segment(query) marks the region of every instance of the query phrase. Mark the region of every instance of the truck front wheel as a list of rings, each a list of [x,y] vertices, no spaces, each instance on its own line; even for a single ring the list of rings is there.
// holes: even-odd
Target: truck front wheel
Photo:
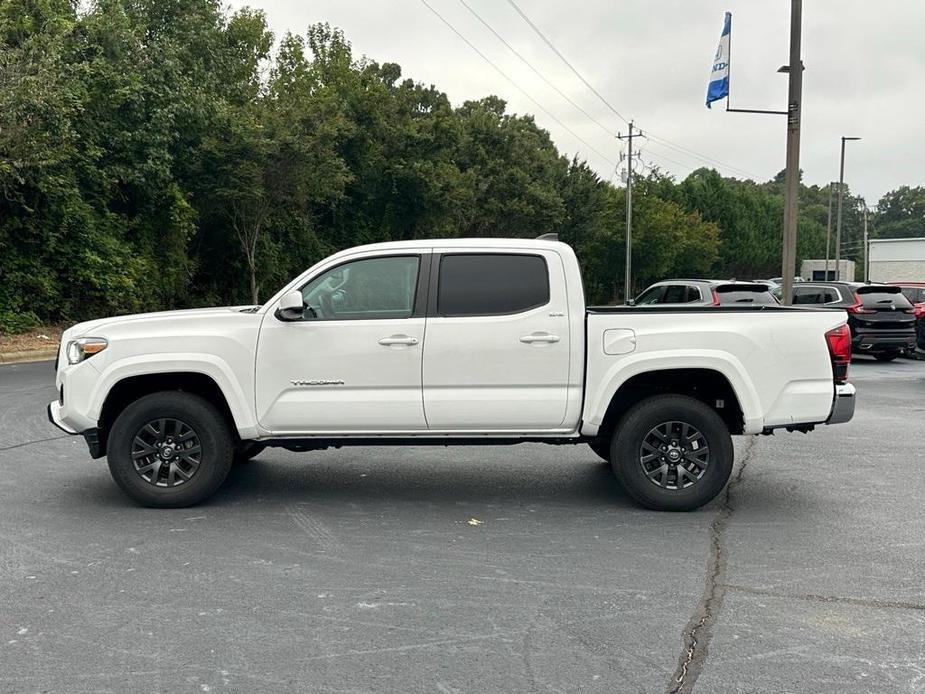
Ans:
[[[682,395],[663,395],[649,398],[639,403],[625,415],[615,431],[611,444],[611,463],[617,479],[631,496],[645,507],[656,510],[684,511],[696,509],[714,499],[726,485],[733,468],[734,451],[729,430],[717,413],[699,400]]]
[[[589,442],[588,445],[594,453],[604,461],[610,463],[611,461],[610,457],[611,453],[611,438],[600,438]]]
[[[221,485],[229,472],[233,456],[232,434],[222,414],[204,398],[186,392],[166,391],[147,395],[130,404],[115,420],[109,436],[108,463],[113,479],[125,493],[144,506],[163,508],[175,508],[193,505],[211,496]]]
[[[257,441],[243,441],[234,449],[233,462],[236,464],[247,462],[254,458],[266,449],[266,445]]]

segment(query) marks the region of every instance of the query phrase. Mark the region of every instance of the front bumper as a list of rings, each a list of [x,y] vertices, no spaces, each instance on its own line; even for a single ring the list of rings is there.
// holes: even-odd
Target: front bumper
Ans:
[[[47,407],[47,415],[50,422],[66,433],[74,435],[79,433],[63,423],[60,412],[62,407],[59,401],[52,401]]]
[[[92,458],[96,459],[105,455],[105,442],[101,436],[99,428],[92,428],[79,432],[68,427],[61,419],[60,414],[61,404],[56,401],[51,403],[47,407],[47,415],[50,422],[63,431],[68,434],[75,435],[79,434],[83,436],[88,447],[89,452]]]
[[[829,416],[825,423],[828,424],[836,424],[848,422],[852,419],[855,411],[856,391],[855,387],[849,383],[836,385],[836,390],[832,408]]]

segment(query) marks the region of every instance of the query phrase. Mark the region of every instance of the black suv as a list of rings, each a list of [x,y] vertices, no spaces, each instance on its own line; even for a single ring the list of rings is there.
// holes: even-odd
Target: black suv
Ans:
[[[905,351],[915,351],[915,318],[912,305],[898,286],[845,282],[805,282],[793,286],[793,305],[844,309],[848,312],[848,323],[852,337],[852,348],[855,353],[869,354],[881,361],[893,360]],[[775,291],[780,295],[780,288]]]

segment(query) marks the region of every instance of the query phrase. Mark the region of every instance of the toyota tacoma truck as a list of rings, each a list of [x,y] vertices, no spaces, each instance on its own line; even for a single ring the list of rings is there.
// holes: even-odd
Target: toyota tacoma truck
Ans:
[[[851,347],[845,311],[748,304],[712,307],[586,307],[578,260],[569,245],[544,236],[537,240],[483,239],[401,241],[352,248],[328,257],[298,276],[263,305],[174,311],[107,318],[81,323],[64,332],[56,365],[58,399],[48,405],[49,420],[68,433],[84,435],[92,458],[107,457],[113,479],[126,494],[147,507],[180,507],[199,503],[218,490],[234,461],[254,456],[268,445],[301,452],[341,446],[554,444],[584,444],[611,465],[620,483],[635,500],[653,510],[690,510],[709,502],[723,489],[733,468],[732,435],[756,435],[780,429],[810,431],[817,425],[847,422],[854,413],[855,389],[846,379]]]

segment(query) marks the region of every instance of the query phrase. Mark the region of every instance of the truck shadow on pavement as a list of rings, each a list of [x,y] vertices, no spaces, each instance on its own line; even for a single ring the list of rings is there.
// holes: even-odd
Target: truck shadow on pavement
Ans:
[[[608,464],[591,456],[557,462],[512,461],[506,446],[499,455],[497,449],[468,449],[485,451],[484,456],[458,456],[431,448],[407,449],[390,454],[391,449],[347,449],[335,452],[293,453],[271,449],[251,461],[234,466],[216,496],[198,506],[214,510],[252,507],[257,511],[294,504],[316,503],[320,505],[384,505],[407,508],[423,504],[485,506],[548,506],[561,510],[570,507],[585,512],[598,508],[662,515],[637,505],[616,481]],[[750,514],[778,513],[783,500],[791,513],[800,514],[801,507],[813,508],[819,500],[803,492],[790,476],[779,469],[780,475],[761,474],[748,485],[746,502],[745,480],[740,480],[733,495]],[[122,494],[103,470],[100,475],[86,478],[70,501],[60,500],[63,506],[90,504],[103,508],[139,508]],[[713,501],[691,514],[713,513],[722,505],[725,491]]]
[[[253,461],[235,466],[210,506],[235,504],[282,505],[298,502],[345,503],[387,503],[396,505],[428,503],[506,504],[551,503],[559,507],[572,505],[583,508],[600,505],[638,508],[617,483],[608,465],[601,461],[565,461],[557,466],[513,463],[503,455],[494,454],[491,461],[454,460],[450,462],[442,451],[430,459],[426,448],[410,462],[406,451],[392,456],[387,449],[379,449],[372,453],[349,449],[338,454],[320,452],[299,455],[303,460],[288,460],[292,455],[267,451]],[[307,456],[317,456],[315,461],[303,459]]]

